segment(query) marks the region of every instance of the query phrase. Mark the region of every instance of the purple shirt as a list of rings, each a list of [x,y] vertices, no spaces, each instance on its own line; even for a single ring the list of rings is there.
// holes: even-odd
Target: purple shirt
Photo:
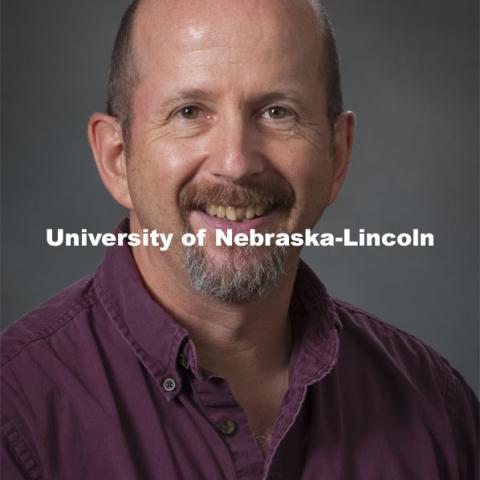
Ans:
[[[352,306],[329,297],[319,280],[305,264],[300,264],[290,308],[295,340],[290,365],[289,389],[283,401],[268,451],[264,457],[249,429],[246,416],[222,378],[206,375],[197,365],[195,351],[187,332],[146,291],[129,247],[112,247],[95,273],[63,291],[9,328],[2,336],[2,479],[119,480],[220,479],[351,480],[472,480],[478,478],[478,401],[463,379],[441,356],[413,337]]]

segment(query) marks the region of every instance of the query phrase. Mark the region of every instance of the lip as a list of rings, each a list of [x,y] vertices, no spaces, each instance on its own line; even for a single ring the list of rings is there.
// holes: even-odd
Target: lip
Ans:
[[[247,232],[252,229],[256,229],[264,227],[274,216],[276,212],[274,210],[262,216],[249,220],[237,221],[230,221],[226,219],[222,219],[217,217],[213,217],[200,210],[195,210],[190,213],[190,220],[196,225],[206,225],[212,229],[219,229],[225,231],[230,228],[234,234]]]

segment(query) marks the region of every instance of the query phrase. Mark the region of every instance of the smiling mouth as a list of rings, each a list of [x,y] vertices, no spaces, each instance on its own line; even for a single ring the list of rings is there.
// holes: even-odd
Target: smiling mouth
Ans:
[[[220,219],[224,219],[235,222],[241,222],[245,220],[251,220],[264,215],[272,209],[267,206],[260,204],[244,206],[217,205],[209,204],[202,210],[211,217],[215,217]]]

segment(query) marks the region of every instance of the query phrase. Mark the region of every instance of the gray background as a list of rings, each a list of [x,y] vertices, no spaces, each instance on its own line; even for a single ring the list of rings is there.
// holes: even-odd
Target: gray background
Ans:
[[[478,115],[478,8],[476,0],[424,0],[332,0],[327,3],[335,23],[342,60],[346,105],[359,115],[352,166],[343,193],[318,226],[321,231],[341,232],[345,226],[373,231],[409,231],[415,227],[436,234],[436,247],[428,249],[374,248],[308,248],[304,254],[334,295],[364,308],[422,339],[443,354],[478,391]],[[50,227],[76,231],[85,228],[95,232],[110,231],[123,214],[100,184],[86,140],[86,125],[90,112],[103,109],[107,67],[116,27],[127,1],[3,0],[2,9],[2,319],[5,326],[66,285],[93,270],[103,254],[102,248],[50,248],[45,243],[45,228]]]

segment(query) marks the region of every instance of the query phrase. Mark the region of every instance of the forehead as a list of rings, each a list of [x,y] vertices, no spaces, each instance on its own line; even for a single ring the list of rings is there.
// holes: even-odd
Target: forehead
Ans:
[[[135,18],[133,41],[136,62],[141,72],[150,74],[155,71],[167,72],[184,68],[197,69],[212,67],[233,71],[237,68],[252,66],[257,69],[264,65],[274,65],[281,69],[296,71],[318,71],[320,66],[322,35],[318,17],[309,2],[304,0],[144,0],[140,5]]]

